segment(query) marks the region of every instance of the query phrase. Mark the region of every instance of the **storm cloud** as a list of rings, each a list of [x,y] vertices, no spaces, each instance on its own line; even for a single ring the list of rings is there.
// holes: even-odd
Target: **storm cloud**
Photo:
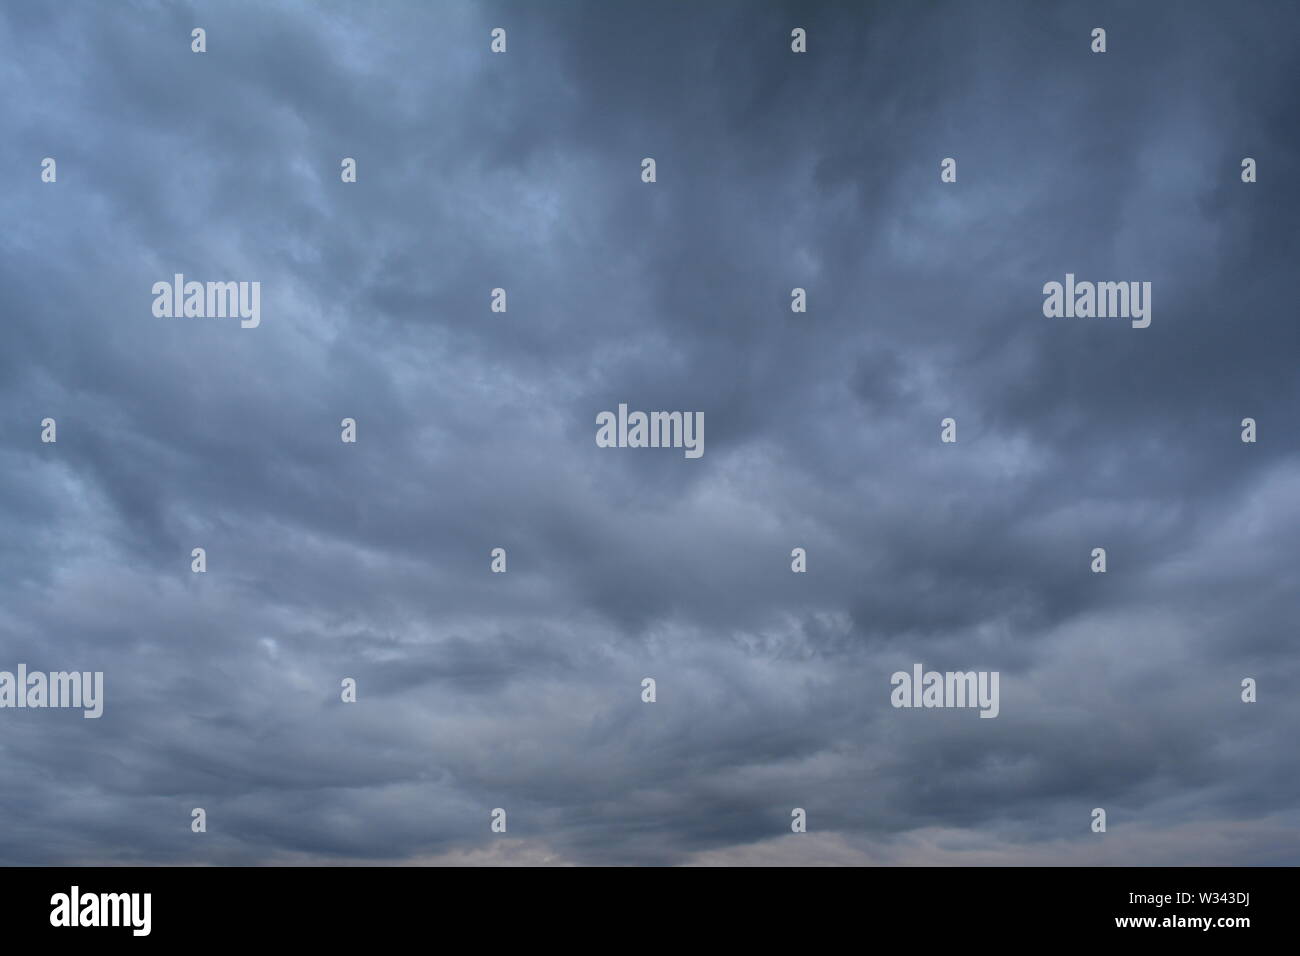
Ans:
[[[1295,306],[1300,10],[1270,3],[465,3],[68,3],[1,7],[0,298],[0,669],[104,671],[105,711],[0,710],[0,861],[9,863],[918,864],[1300,864],[1296,621],[1300,603],[1300,331]],[[912,667],[1001,672],[1001,714],[891,708],[889,675]],[[596,447],[596,414],[619,407],[703,411],[707,453]],[[1044,318],[1042,286],[1065,277],[1153,283],[1153,322]],[[261,282],[261,324],[153,315],[151,285],[179,273],[196,280]],[[1108,833],[1089,832],[1091,808],[1107,808]],[[807,809],[809,833],[790,833],[793,807]],[[1090,573],[1092,548],[1107,549],[1108,573]],[[808,573],[791,574],[792,548],[807,549]],[[1240,701],[1242,678],[1259,681],[1258,703]],[[508,30],[507,53],[489,51],[492,28]],[[495,807],[508,810],[508,834],[489,831]],[[958,160],[957,183],[939,182],[943,158]],[[1243,417],[1258,421],[1258,443],[1239,440]],[[808,53],[791,53],[792,28],[808,31]],[[190,832],[193,807],[207,810],[208,833]],[[340,182],[342,158],[357,159],[357,183]],[[1088,49],[1095,26],[1107,28],[1107,53]],[[1259,182],[1240,181],[1245,156],[1258,160]],[[192,548],[207,549],[207,573],[191,573]],[[945,417],[959,423],[955,445],[938,440]],[[192,28],[207,30],[207,53],[190,52]],[[40,181],[42,158],[57,159],[57,183]],[[508,551],[508,573],[489,571],[495,547]],[[340,701],[342,678],[357,680],[357,703]],[[657,182],[641,182],[642,157],[656,158]],[[508,290],[508,312],[489,311],[496,287]],[[57,443],[39,441],[44,418],[57,420]]]

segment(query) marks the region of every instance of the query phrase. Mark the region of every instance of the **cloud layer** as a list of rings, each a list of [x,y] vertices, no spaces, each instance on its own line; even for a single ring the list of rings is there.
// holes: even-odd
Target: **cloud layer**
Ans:
[[[4,347],[0,359],[0,668],[104,670],[106,712],[0,710],[0,861],[8,863],[1081,863],[1300,863],[1296,623],[1300,513],[1295,311],[1298,11],[1271,4],[609,4],[80,4],[1,11]],[[938,670],[1000,670],[1002,715],[891,709],[889,675],[918,661]],[[595,414],[620,404],[706,413],[706,455],[595,447]],[[1065,276],[1153,282],[1153,324],[1043,318],[1041,287]],[[152,316],[150,286],[172,277],[262,282],[262,324]],[[508,809],[508,836],[488,831],[492,807]],[[790,808],[807,809],[809,833],[790,834]],[[939,443],[939,420],[958,420],[958,444]],[[1089,573],[1091,548],[1107,548],[1108,574]],[[1088,51],[1092,27],[1108,28],[1108,53]],[[1241,157],[1258,159],[1259,183],[1240,182]],[[489,573],[493,547],[508,549],[509,573]],[[509,312],[488,311],[492,288],[508,289]],[[1258,704],[1239,701],[1244,676],[1259,680]],[[808,549],[808,574],[790,573],[793,547]],[[39,443],[42,418],[58,420],[58,443]],[[808,30],[808,54],[789,52],[794,26]],[[508,53],[488,52],[495,26],[508,29]],[[339,442],[342,417],[357,419],[358,443]],[[342,157],[357,158],[358,182],[339,182]],[[190,573],[191,548],[207,549],[208,573]],[[191,808],[207,809],[208,833],[190,833]],[[959,182],[939,183],[939,160],[952,156]],[[1238,439],[1245,416],[1259,421],[1258,444]],[[44,156],[58,159],[58,183],[39,181]],[[1087,829],[1096,806],[1110,815],[1105,836]],[[807,289],[809,312],[789,311],[793,287]],[[189,51],[194,26],[207,29],[208,53]],[[642,157],[657,159],[658,182],[640,182]],[[358,703],[338,699],[346,676],[358,680]],[[657,679],[658,702],[640,702],[644,676]]]

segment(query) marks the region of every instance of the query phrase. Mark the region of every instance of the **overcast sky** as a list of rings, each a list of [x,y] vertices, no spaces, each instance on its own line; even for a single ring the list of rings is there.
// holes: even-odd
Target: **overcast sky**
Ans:
[[[1276,3],[955,3],[394,3],[7,3],[0,10],[0,303],[0,669],[104,671],[105,712],[0,709],[0,861],[6,863],[1299,864],[1300,350],[1295,291],[1300,180],[1300,10]],[[890,707],[890,674],[912,668],[1001,672],[1000,715]],[[706,453],[596,447],[595,415],[618,407],[704,412]],[[1152,321],[1044,318],[1042,286],[1065,278],[1152,282]],[[185,278],[261,282],[261,323],[154,316],[152,284]],[[1108,573],[1090,573],[1092,548],[1107,548]],[[507,53],[489,52],[491,28],[507,29]],[[958,443],[939,442],[942,418],[957,419]],[[492,288],[508,290],[508,313],[489,311]],[[791,313],[791,288],[807,289],[808,313]],[[808,53],[790,52],[792,28],[808,30]],[[357,159],[358,182],[340,182],[341,158]],[[494,547],[508,550],[508,573],[489,571]],[[944,157],[958,160],[957,183],[939,182]],[[1258,680],[1258,703],[1241,702],[1242,678]],[[57,444],[39,441],[43,418],[57,419]],[[808,573],[791,573],[793,547],[807,549]],[[808,833],[791,833],[793,807],[807,809]],[[42,158],[57,159],[57,183],[40,182]],[[1090,832],[1092,808],[1107,809],[1107,833]],[[207,549],[208,572],[191,573],[192,548]],[[1108,53],[1089,51],[1096,26],[1107,28]],[[1258,160],[1258,183],[1240,181],[1245,156]],[[207,30],[207,53],[190,52],[192,28]],[[495,807],[507,809],[508,833],[489,831]],[[358,442],[340,442],[342,418],[356,419]],[[342,678],[356,678],[358,702],[340,701]],[[642,157],[656,158],[657,183],[641,182]],[[207,833],[191,833],[192,808],[207,810]],[[1242,418],[1258,421],[1258,442],[1241,442]],[[641,702],[641,678],[657,680],[657,702]]]

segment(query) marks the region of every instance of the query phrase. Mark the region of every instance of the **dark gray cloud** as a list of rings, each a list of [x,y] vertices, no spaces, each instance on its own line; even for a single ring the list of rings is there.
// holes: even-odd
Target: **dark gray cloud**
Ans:
[[[1300,863],[1295,634],[1300,483],[1294,296],[1299,12],[1271,4],[498,4],[10,4],[1,13],[4,349],[0,351],[0,668],[104,670],[106,712],[1,710],[0,860],[11,863]],[[888,676],[918,661],[938,670],[1000,670],[1001,715],[892,709]],[[595,414],[618,406],[704,411],[706,455],[596,448]],[[174,275],[262,282],[262,325],[153,317],[151,285]],[[1042,284],[1064,277],[1153,282],[1153,324],[1043,318]],[[509,835],[488,832],[491,808],[508,809]],[[494,26],[510,31],[506,56],[487,52]],[[1259,703],[1239,702],[1241,677],[1260,680]],[[809,30],[809,54],[788,52],[793,26]],[[1111,815],[1104,838],[1087,832],[1094,806]],[[1108,28],[1109,53],[1087,51],[1092,27]],[[491,548],[508,548],[509,573],[489,573]],[[810,833],[788,833],[794,806],[808,809]],[[358,183],[338,182],[341,157],[358,159]],[[957,445],[937,441],[943,417],[959,420]],[[1259,160],[1259,183],[1240,183],[1241,157]],[[59,160],[57,185],[38,181],[42,157]],[[341,418],[358,420],[358,444],[338,442]],[[790,574],[792,547],[808,549],[809,573]],[[1087,571],[1095,546],[1109,550],[1107,575]],[[1257,445],[1237,439],[1244,416],[1260,422]],[[342,677],[358,679],[359,703],[339,702]],[[808,289],[809,313],[790,313],[792,287]],[[958,158],[958,184],[938,182],[945,156]],[[508,314],[487,311],[496,286],[509,290]],[[641,157],[657,158],[658,183],[640,183]],[[58,444],[38,442],[44,417],[58,419]],[[194,546],[208,549],[208,574],[188,570]],[[189,52],[192,27],[208,30],[208,53]],[[657,678],[658,703],[640,703],[642,677]],[[208,810],[209,833],[189,832],[196,806]]]

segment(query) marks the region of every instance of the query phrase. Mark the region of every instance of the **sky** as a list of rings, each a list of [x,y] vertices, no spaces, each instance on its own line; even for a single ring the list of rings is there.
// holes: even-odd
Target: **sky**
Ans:
[[[123,865],[1300,865],[1300,651],[1300,401],[1295,283],[1300,192],[1300,8],[1272,3],[369,2],[96,2],[0,5],[0,309],[0,669],[103,671],[103,717],[68,709],[0,709],[0,863]],[[891,706],[891,674],[913,667],[1000,673],[1000,714]],[[619,407],[703,412],[706,453],[596,446],[596,415]],[[1044,317],[1044,283],[1149,280],[1152,321]],[[155,316],[153,283],[260,281],[261,322]],[[507,290],[507,312],[490,311],[491,289]]]

